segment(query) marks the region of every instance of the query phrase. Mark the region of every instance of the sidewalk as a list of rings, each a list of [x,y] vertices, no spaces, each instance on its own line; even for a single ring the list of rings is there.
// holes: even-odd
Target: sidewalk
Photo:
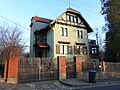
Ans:
[[[7,82],[0,82],[0,90],[12,90],[12,88],[13,88],[17,85],[9,84],[5,83]]]
[[[72,87],[78,87],[85,88],[89,87],[87,88],[92,87],[103,86],[116,85],[120,85],[120,78],[118,79],[111,79],[107,80],[109,79],[103,80],[96,80],[96,83],[88,83],[88,81],[85,81],[74,78],[70,78],[72,79],[61,80],[59,81],[65,85]]]
[[[72,90],[86,88],[98,87],[103,86],[116,85],[120,85],[120,79],[108,80],[97,80],[97,82],[93,84],[91,83],[86,82],[88,81],[83,81],[75,78],[71,78],[71,79],[62,80],[58,81],[60,80],[46,81],[38,82],[24,83],[18,84],[16,85],[4,83],[0,83],[0,90]]]

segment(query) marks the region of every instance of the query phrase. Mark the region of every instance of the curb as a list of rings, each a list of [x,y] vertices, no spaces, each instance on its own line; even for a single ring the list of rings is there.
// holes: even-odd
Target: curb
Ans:
[[[117,81],[105,82],[91,83],[83,83],[79,84],[81,83],[77,84],[73,84],[66,82],[62,80],[59,80],[59,82],[67,86],[74,87],[94,87],[103,86],[116,85],[120,85],[120,81]]]
[[[81,87],[90,85],[94,85],[91,83],[86,83],[82,84],[84,83],[80,84],[73,84],[66,82],[62,80],[59,80],[59,82],[67,86],[74,87],[78,87],[82,86]]]

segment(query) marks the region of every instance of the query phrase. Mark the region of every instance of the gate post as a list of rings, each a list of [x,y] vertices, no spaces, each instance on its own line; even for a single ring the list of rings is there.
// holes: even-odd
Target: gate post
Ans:
[[[82,71],[82,61],[80,56],[76,56],[78,57],[75,57],[76,67],[76,78],[77,78],[81,79],[82,77],[81,73]]]
[[[59,56],[58,59],[58,64],[59,76],[59,80],[64,79],[66,79],[66,60],[65,56]]]
[[[9,59],[5,61],[4,74],[4,79],[7,83],[11,83],[16,84],[18,81],[18,63],[19,55],[17,51],[20,49],[15,48],[16,52],[15,53],[17,54],[12,54]]]
[[[16,84],[18,81],[18,57],[14,56],[12,57],[5,62],[4,73],[4,79],[7,83],[11,83]]]

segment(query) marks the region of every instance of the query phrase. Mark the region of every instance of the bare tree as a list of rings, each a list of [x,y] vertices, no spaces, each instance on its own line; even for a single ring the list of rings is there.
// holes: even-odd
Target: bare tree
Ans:
[[[20,28],[16,26],[9,26],[9,24],[5,22],[3,23],[1,23],[0,28],[0,60],[3,61],[7,60],[12,54],[20,54],[22,49],[24,45],[22,36],[22,32]],[[18,51],[16,52],[18,53],[14,53],[17,51],[15,51],[16,49],[14,48],[18,48],[20,50]]]

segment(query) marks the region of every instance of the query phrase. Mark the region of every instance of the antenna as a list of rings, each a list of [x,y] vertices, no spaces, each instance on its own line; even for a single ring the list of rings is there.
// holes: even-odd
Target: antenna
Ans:
[[[69,1],[69,9],[70,7],[70,0]]]

